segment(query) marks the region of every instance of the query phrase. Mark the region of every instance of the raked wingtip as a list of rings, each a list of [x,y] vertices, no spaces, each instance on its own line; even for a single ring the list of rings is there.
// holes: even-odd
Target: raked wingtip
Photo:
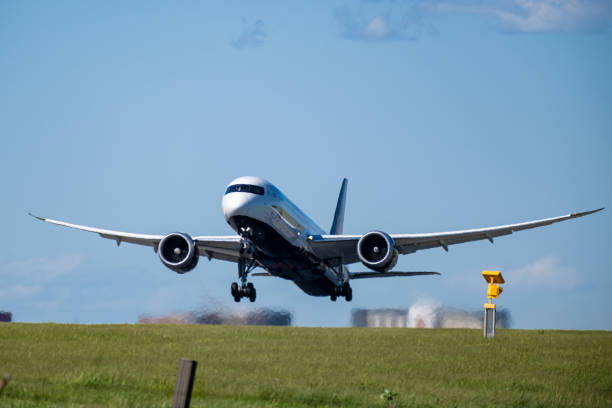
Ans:
[[[46,221],[46,219],[42,217],[37,216],[33,214],[30,212],[28,212],[28,216],[29,215],[32,217],[42,221]]]
[[[596,213],[601,211],[605,209],[605,207],[602,207],[597,209],[583,212],[576,213],[572,213],[571,216],[575,218],[584,216]]]

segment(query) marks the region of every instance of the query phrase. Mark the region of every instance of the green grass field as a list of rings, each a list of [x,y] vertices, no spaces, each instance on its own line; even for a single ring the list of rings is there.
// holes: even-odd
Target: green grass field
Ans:
[[[397,407],[608,407],[612,406],[612,332],[540,331],[498,330],[496,339],[484,339],[480,330],[446,329],[400,329],[253,327],[186,325],[75,325],[10,323],[0,325],[0,372],[10,372],[13,378],[0,396],[0,407],[79,406],[171,406],[179,358],[186,357],[199,361],[191,406],[231,407],[387,407],[378,395],[386,388],[398,393]]]

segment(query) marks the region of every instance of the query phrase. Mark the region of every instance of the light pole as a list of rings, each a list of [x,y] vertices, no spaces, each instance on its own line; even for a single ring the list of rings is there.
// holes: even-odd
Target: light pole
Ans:
[[[497,298],[504,290],[498,285],[505,283],[504,279],[500,271],[486,271],[482,271],[482,276],[488,284],[487,289],[487,295],[489,302],[484,304],[484,337],[494,337],[495,333],[496,317],[496,305],[491,301]]]

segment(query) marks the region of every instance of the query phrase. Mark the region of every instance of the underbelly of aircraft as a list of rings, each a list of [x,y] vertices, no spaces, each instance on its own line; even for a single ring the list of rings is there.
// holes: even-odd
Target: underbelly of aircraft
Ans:
[[[336,286],[325,275],[325,271],[310,257],[300,248],[294,246],[268,225],[258,220],[249,217],[238,216],[230,218],[229,222],[236,232],[248,227],[252,230],[250,240],[256,245],[255,259],[262,264],[269,273],[275,276],[293,281],[301,289],[308,294],[314,296],[329,296]]]

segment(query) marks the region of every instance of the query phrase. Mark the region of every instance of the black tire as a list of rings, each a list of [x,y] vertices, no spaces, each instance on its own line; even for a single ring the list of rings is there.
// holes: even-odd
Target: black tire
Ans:
[[[237,295],[239,296],[234,296],[234,301],[237,303],[239,303],[241,299],[241,296]]]
[[[248,282],[247,284],[247,288],[254,289],[254,286],[252,282]]]
[[[249,298],[250,302],[255,302],[256,298],[256,292],[255,288],[254,288],[251,283],[251,287],[249,289],[248,287]]]
[[[239,295],[238,290],[238,284],[235,282],[234,281],[231,285],[231,295],[235,298]]]
[[[336,294],[332,294],[330,297],[331,301],[334,302],[337,300],[337,296]]]
[[[345,291],[345,300],[348,302],[352,301],[352,296],[353,298],[352,292],[352,288],[349,286],[348,286]]]

